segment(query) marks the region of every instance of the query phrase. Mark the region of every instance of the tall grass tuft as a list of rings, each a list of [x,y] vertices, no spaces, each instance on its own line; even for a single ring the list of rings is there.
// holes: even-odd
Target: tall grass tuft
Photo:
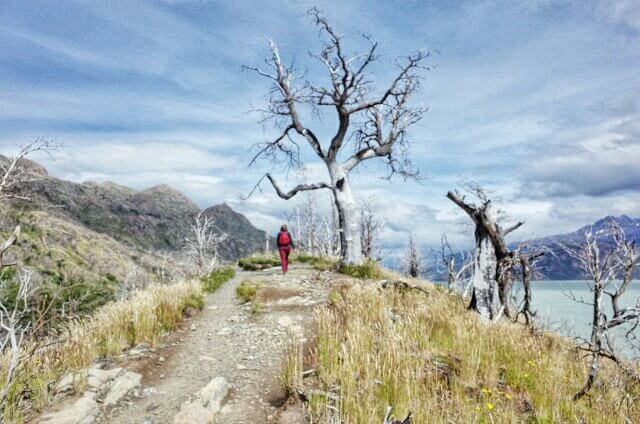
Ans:
[[[22,422],[41,412],[49,403],[52,395],[51,389],[64,374],[84,369],[97,359],[113,357],[121,354],[123,350],[144,342],[154,344],[167,332],[175,328],[183,318],[183,312],[187,307],[202,308],[204,304],[202,289],[200,283],[192,281],[166,285],[152,285],[141,291],[128,300],[108,304],[98,309],[90,318],[70,323],[44,341],[24,343],[23,350],[24,359],[17,370],[16,377],[11,387],[8,400],[2,409],[2,417],[5,422]],[[2,374],[9,357],[0,357],[0,381],[4,381],[6,376]]]
[[[360,264],[349,264],[341,262],[338,266],[338,272],[357,278],[375,280],[384,278],[385,274],[381,266],[375,261],[369,259]]]
[[[212,271],[201,279],[203,286],[203,291],[210,293],[214,292],[220,288],[223,284],[235,277],[236,272],[234,267],[227,267],[216,269]]]
[[[570,341],[555,334],[533,334],[522,326],[505,321],[492,324],[483,321],[468,310],[458,296],[448,291],[427,287],[428,293],[389,288],[385,290],[357,283],[351,289],[332,294],[332,304],[316,311],[318,336],[315,354],[317,361],[317,390],[330,396],[314,398],[310,405],[314,422],[381,423],[387,406],[393,406],[397,416],[413,413],[415,423],[613,423],[640,422],[640,402],[625,401],[640,394],[640,389],[625,387],[625,378],[613,367],[606,366],[602,373],[602,385],[593,392],[591,400],[575,402],[571,398],[583,386],[588,366]],[[288,369],[287,382],[291,386],[296,368]]]
[[[243,303],[247,303],[254,300],[257,294],[259,287],[257,283],[253,283],[248,280],[243,280],[236,288],[236,294],[238,299]]]

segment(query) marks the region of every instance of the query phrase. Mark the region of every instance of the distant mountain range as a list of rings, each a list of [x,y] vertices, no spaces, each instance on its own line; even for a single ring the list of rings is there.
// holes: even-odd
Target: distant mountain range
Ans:
[[[611,230],[613,222],[617,222],[623,230],[627,239],[640,241],[640,219],[630,217],[623,215],[618,217],[608,216],[597,221],[593,224],[582,227],[571,233],[556,235],[534,239],[524,242],[533,248],[545,247],[550,250],[552,254],[544,255],[536,267],[545,279],[556,280],[575,280],[584,278],[584,272],[576,261],[568,255],[564,247],[574,248],[584,244],[586,233],[590,231],[596,236],[603,252],[610,250],[613,243],[613,239]],[[515,243],[510,246],[515,248]]]
[[[611,249],[613,241],[611,230],[611,225],[615,220],[624,231],[627,239],[640,241],[640,219],[623,215],[618,217],[608,216],[599,220],[592,224],[580,228],[570,233],[554,235],[510,244],[510,248],[514,248],[520,244],[526,244],[533,248],[545,247],[550,252],[542,257],[537,264],[536,268],[543,279],[550,280],[580,280],[585,278],[584,272],[576,261],[567,254],[565,247],[574,248],[581,246],[585,240],[585,234],[589,231],[596,235],[601,249],[605,252]],[[436,281],[445,280],[446,276],[440,260],[439,251],[430,255],[426,252],[422,252],[426,262],[424,276]],[[383,264],[388,267],[397,269],[404,253],[404,249],[390,249],[384,252]],[[462,255],[458,255],[457,263],[462,263]],[[637,274],[640,276],[640,269]]]
[[[159,266],[161,252],[179,252],[185,248],[185,238],[190,236],[191,226],[201,209],[182,193],[166,185],[161,185],[139,191],[110,182],[98,183],[93,182],[75,183],[50,176],[44,167],[34,162],[24,161],[30,172],[38,176],[36,180],[23,186],[18,193],[29,197],[32,201],[13,201],[1,205],[0,235],[5,236],[17,222],[24,228],[17,249],[22,251],[18,255],[25,264],[44,273],[74,273],[86,280],[99,280],[108,274],[121,281],[130,270],[136,268],[149,272]],[[263,249],[266,233],[256,228],[242,215],[223,203],[205,209],[204,213],[211,218],[217,231],[231,235],[219,248],[220,258],[227,260],[234,260]]]

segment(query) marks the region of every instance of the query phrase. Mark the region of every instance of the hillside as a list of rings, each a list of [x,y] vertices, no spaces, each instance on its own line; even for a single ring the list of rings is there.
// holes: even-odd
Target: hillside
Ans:
[[[18,202],[13,204],[14,209],[26,212],[37,210],[67,221],[83,226],[92,231],[107,235],[133,249],[153,251],[179,251],[184,248],[185,238],[189,236],[194,218],[200,210],[196,204],[180,192],[166,185],[160,185],[139,191],[110,182],[98,183],[92,182],[78,183],[67,181],[50,176],[43,167],[31,162],[32,169],[42,177],[22,188],[19,193],[31,198],[32,202]],[[220,247],[219,256],[226,260],[233,260],[261,249],[264,242],[265,232],[257,229],[242,215],[234,211],[226,203],[205,209],[206,214],[213,218],[215,228],[223,232],[231,232],[235,235]]]

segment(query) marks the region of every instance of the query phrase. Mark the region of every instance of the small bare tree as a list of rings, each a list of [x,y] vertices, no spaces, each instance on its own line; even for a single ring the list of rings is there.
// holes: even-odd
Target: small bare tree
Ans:
[[[421,51],[396,62],[397,73],[385,90],[376,93],[370,68],[378,59],[378,43],[368,36],[363,37],[369,47],[364,54],[348,55],[343,44],[343,37],[337,33],[318,9],[312,8],[309,14],[324,40],[324,45],[318,54],[312,54],[327,71],[329,84],[322,85],[296,76],[293,65],[286,65],[276,44],[270,40],[271,57],[266,60],[269,71],[254,67],[244,67],[271,81],[271,90],[267,107],[261,111],[264,115],[263,122],[273,120],[282,131],[273,141],[259,144],[257,153],[250,162],[250,166],[262,157],[274,161],[283,158],[287,167],[300,167],[302,163],[300,147],[295,137],[302,139],[326,167],[331,180],[308,184],[301,184],[288,191],[283,191],[270,173],[264,174],[252,192],[258,188],[264,179],[268,179],[280,198],[287,200],[304,191],[327,189],[331,191],[338,216],[342,260],[349,263],[360,263],[363,259],[360,247],[357,213],[350,183],[351,172],[360,164],[374,158],[384,159],[389,169],[389,177],[397,173],[405,178],[417,177],[418,173],[412,166],[407,153],[409,128],[421,120],[427,108],[411,106],[410,100],[420,87],[420,73],[429,54]],[[323,108],[333,109],[337,116],[337,129],[326,145],[304,121],[304,107],[318,112]],[[347,152],[347,146],[351,146],[354,150]]]
[[[531,281],[534,276],[538,279],[543,276],[537,270],[536,265],[543,255],[553,252],[544,247],[532,249],[525,244],[518,246],[514,256],[518,262],[518,267],[520,271],[523,288],[523,297],[520,308],[515,317],[516,322],[522,314],[527,326],[532,326],[536,313],[532,308],[532,298]]]
[[[11,304],[7,299],[0,297],[0,358],[3,362],[3,381],[0,387],[0,405],[4,405],[15,377],[16,372],[24,355],[22,348],[23,342],[33,326],[32,318],[34,313],[30,301],[37,288],[32,282],[32,271],[18,272],[18,286],[15,299]],[[26,184],[42,177],[34,173],[26,159],[28,155],[38,152],[49,152],[57,147],[56,143],[40,138],[22,146],[14,157],[0,157],[0,201],[5,201],[11,199],[29,200],[29,197],[19,190]],[[4,276],[7,267],[15,266],[17,262],[5,256],[16,242],[20,234],[20,226],[16,225],[10,237],[0,247],[0,275]],[[10,282],[3,278],[0,283],[0,293],[6,293],[6,286]],[[51,303],[39,312],[46,313]]]
[[[418,246],[416,244],[412,233],[410,233],[408,238],[408,242],[402,262],[405,273],[411,277],[415,278],[419,278],[424,265],[422,259]]]
[[[209,273],[217,266],[218,260],[217,246],[227,238],[227,235],[215,229],[214,222],[202,211],[195,217],[191,228],[192,236],[185,239],[188,254],[192,258],[199,273]]]
[[[470,308],[474,309],[487,319],[497,319],[504,313],[507,317],[512,318],[516,315],[511,300],[511,293],[513,285],[513,270],[518,262],[515,253],[508,248],[505,240],[506,236],[523,225],[522,221],[503,229],[500,222],[504,220],[502,212],[495,209],[485,190],[481,188],[471,186],[467,189],[472,192],[478,200],[477,204],[468,201],[465,196],[456,191],[447,192],[447,197],[469,215],[475,227],[475,244],[473,282],[473,290]],[[499,300],[495,301],[496,287]]]
[[[609,249],[602,249],[596,236],[590,229],[585,235],[585,243],[579,248],[563,246],[568,255],[577,260],[583,269],[593,296],[593,302],[583,302],[592,306],[591,340],[580,340],[579,348],[585,351],[591,356],[590,369],[585,386],[573,397],[577,400],[586,395],[596,383],[601,366],[601,359],[606,358],[619,365],[636,383],[640,383],[640,376],[634,368],[626,364],[616,351],[610,330],[623,326],[629,326],[625,334],[627,338],[632,339],[634,330],[640,325],[640,296],[630,307],[622,307],[620,303],[633,279],[637,265],[640,260],[640,251],[634,241],[627,240],[624,231],[618,224],[613,223],[611,230],[614,245]],[[610,301],[611,315],[606,306],[606,298]]]
[[[287,221],[289,224],[289,229],[293,236],[298,250],[315,255],[325,255],[334,256],[338,253],[337,236],[334,214],[322,212],[318,205],[318,199],[314,192],[308,192],[304,202],[293,209],[292,213],[287,216]],[[332,213],[334,208],[331,205]]]
[[[24,357],[24,353],[22,347],[24,340],[31,328],[31,322],[29,319],[32,315],[30,300],[36,289],[31,280],[32,272],[25,272],[23,273],[18,273],[19,283],[15,300],[12,305],[8,304],[5,299],[0,299],[0,352],[2,356],[7,355],[8,360],[6,364],[2,364],[7,368],[3,372],[4,381],[0,389],[0,405],[3,405],[14,380],[16,371]],[[5,292],[7,282],[3,281],[0,285],[0,292]]]
[[[122,282],[118,287],[117,297],[119,300],[123,300],[131,298],[136,293],[145,288],[149,283],[148,275],[138,266],[134,266],[129,271]],[[164,269],[161,269],[162,276],[158,275],[163,282]]]
[[[38,152],[50,153],[52,150],[56,150],[60,145],[50,140],[42,138],[38,138],[31,142],[20,146],[17,154],[12,157],[5,157],[0,155],[0,200],[15,199],[29,200],[28,196],[17,189],[31,182],[37,181],[42,176],[34,174],[26,157]]]
[[[377,238],[379,234],[383,229],[385,224],[385,220],[376,217],[372,207],[372,198],[362,200],[360,209],[359,224],[359,229],[361,245],[361,250],[362,254],[365,259],[374,259],[374,252]]]
[[[467,288],[467,284],[463,284],[462,277],[469,273],[473,265],[473,261],[463,252],[458,248],[456,254],[448,241],[446,234],[441,234],[441,262],[445,269],[447,276],[447,284],[449,289],[456,290],[460,290],[466,297]],[[459,266],[456,262],[456,256],[460,259],[461,264]]]

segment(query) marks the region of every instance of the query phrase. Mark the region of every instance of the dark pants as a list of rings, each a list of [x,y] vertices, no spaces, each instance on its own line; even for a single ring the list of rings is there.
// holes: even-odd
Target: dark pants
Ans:
[[[291,247],[289,246],[285,246],[287,247],[280,247],[279,250],[281,261],[282,269],[283,273],[287,273],[288,269],[288,265],[289,255],[291,251]]]

